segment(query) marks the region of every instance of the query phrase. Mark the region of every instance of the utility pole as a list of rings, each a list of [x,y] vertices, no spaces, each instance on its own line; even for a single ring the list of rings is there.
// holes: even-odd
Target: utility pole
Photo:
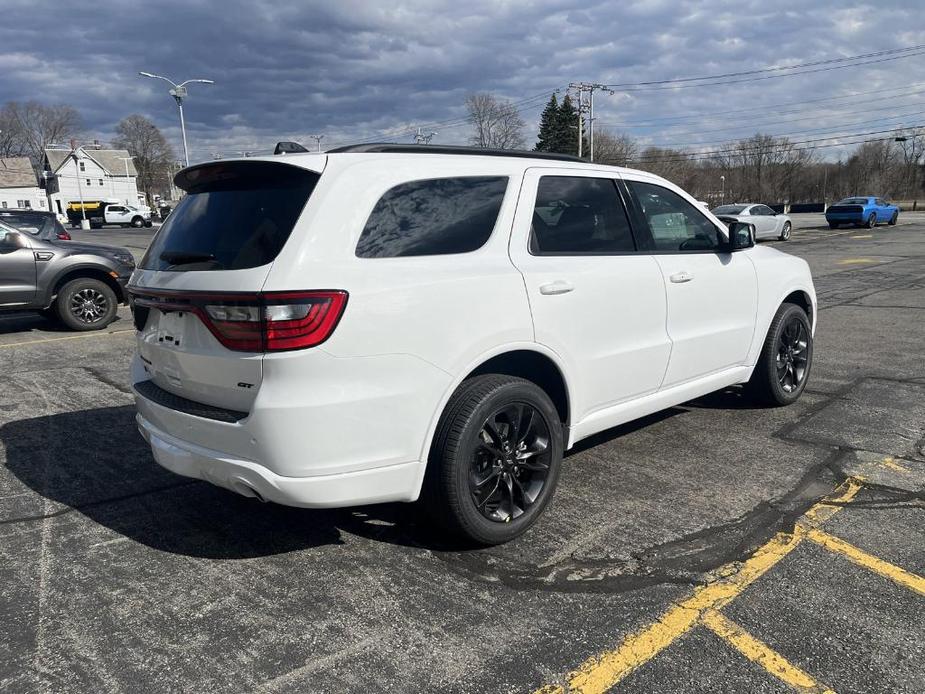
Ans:
[[[324,138],[324,134],[317,135],[312,135],[308,136],[316,141],[316,151],[321,153],[321,140]]]
[[[422,145],[429,145],[433,137],[438,133],[434,131],[425,134],[419,126],[417,132],[414,136],[415,144]]]
[[[570,83],[569,87],[576,90],[578,95],[578,114],[579,118],[578,131],[579,136],[578,149],[578,156],[581,157],[583,148],[583,114],[587,110],[589,118],[589,153],[590,161],[594,162],[594,91],[601,90],[613,95],[614,91],[605,85],[597,83],[577,82],[579,83]],[[584,93],[588,93],[588,99],[586,104],[584,100]]]

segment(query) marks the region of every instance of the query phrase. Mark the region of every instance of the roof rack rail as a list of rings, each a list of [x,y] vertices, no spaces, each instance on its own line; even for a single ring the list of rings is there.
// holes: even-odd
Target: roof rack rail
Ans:
[[[370,143],[343,146],[328,150],[327,154],[342,153],[397,153],[420,154],[446,154],[480,156],[513,157],[590,163],[586,160],[573,155],[547,152],[539,152],[520,150],[509,150],[447,145],[428,145],[385,143]]]

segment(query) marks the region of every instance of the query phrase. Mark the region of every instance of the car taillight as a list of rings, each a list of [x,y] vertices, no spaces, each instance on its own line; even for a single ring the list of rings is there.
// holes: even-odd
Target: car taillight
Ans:
[[[57,239],[60,240],[68,240],[68,241],[72,240],[72,238],[70,234],[66,231],[58,231],[57,234]]]
[[[345,309],[348,293],[340,290],[220,294],[151,290],[131,288],[133,310],[154,308],[164,312],[188,312],[196,315],[223,346],[231,350],[251,352],[272,352],[309,348],[322,343],[332,334]]]

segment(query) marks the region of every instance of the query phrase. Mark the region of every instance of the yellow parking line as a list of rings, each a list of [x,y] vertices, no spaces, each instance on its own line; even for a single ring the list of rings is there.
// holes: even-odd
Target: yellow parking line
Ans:
[[[122,330],[107,332],[97,332],[80,334],[80,335],[65,336],[54,338],[47,338],[23,341],[12,343],[0,344],[0,349],[16,347],[35,344],[68,340],[72,340],[85,338],[109,336],[133,332],[131,329]]]
[[[895,471],[907,473],[911,471],[906,467],[895,461],[892,457],[888,457],[883,460],[882,463],[884,466]]]
[[[626,637],[619,647],[589,659],[576,670],[568,675],[568,691],[586,694],[605,692],[693,627],[706,610],[718,609],[727,604],[797,547],[805,536],[805,528],[814,526],[828,519],[854,498],[862,486],[859,478],[849,478],[836,491],[836,495],[813,506],[803,517],[803,525],[798,525],[792,533],[778,533],[744,562],[727,564],[712,573],[712,582],[697,588],[691,596],[672,606],[655,622]],[[567,690],[562,686],[554,685],[537,690],[537,694],[561,694]]]
[[[870,264],[874,264],[878,262],[877,260],[869,258],[848,258],[846,259],[839,260],[837,264],[842,265]]]
[[[833,690],[821,685],[810,675],[788,661],[781,655],[762,642],[755,638],[741,627],[715,610],[708,610],[703,614],[702,623],[727,642],[747,658],[759,665],[772,675],[786,683],[797,691],[815,694],[834,694]]]
[[[925,596],[925,578],[919,576],[887,562],[865,552],[845,541],[817,529],[812,529],[807,532],[808,539],[831,551],[842,555],[857,564],[882,576],[891,580],[901,586],[907,588]]]

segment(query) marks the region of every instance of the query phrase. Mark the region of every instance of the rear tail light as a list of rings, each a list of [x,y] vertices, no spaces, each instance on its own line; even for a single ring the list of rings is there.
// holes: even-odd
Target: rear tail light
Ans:
[[[339,290],[210,295],[191,293],[148,292],[139,288],[133,291],[133,305],[168,311],[186,311],[196,314],[217,339],[228,349],[251,352],[270,352],[302,349],[316,346],[329,338],[343,313],[347,300],[347,293]]]
[[[58,231],[56,235],[58,240],[72,240],[72,238],[70,234],[65,230],[63,231]]]

